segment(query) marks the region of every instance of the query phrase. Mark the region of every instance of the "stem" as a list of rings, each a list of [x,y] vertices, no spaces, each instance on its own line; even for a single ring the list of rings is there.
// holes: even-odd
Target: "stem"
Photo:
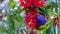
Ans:
[[[58,0],[55,0],[55,6],[56,4],[55,10],[57,14],[58,12]],[[57,24],[55,27],[55,33],[53,34],[58,34]],[[57,17],[58,17],[58,16],[57,15]]]

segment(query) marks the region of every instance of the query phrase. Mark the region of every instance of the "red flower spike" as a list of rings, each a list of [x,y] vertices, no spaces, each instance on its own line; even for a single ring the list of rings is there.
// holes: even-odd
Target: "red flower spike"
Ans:
[[[37,7],[41,7],[45,4],[45,0],[34,0],[34,6]]]
[[[54,20],[54,25],[56,26],[57,25],[58,17],[55,17]]]
[[[20,5],[25,7],[26,8],[33,6],[37,7],[41,7],[45,4],[45,0],[27,0],[23,1],[25,0],[20,0]]]
[[[60,27],[60,18],[59,17],[55,17],[54,20],[54,24],[55,26],[58,25],[56,26]]]
[[[26,8],[30,6],[31,4],[31,0],[20,0],[20,5],[25,7]]]
[[[36,21],[36,17],[37,13],[35,9],[34,8],[29,10],[28,11],[28,15],[26,12],[26,18],[24,18],[28,21],[30,22],[26,22],[26,26],[31,27],[37,29]],[[29,19],[27,15],[31,16],[29,17]],[[32,14],[33,11],[34,14]]]

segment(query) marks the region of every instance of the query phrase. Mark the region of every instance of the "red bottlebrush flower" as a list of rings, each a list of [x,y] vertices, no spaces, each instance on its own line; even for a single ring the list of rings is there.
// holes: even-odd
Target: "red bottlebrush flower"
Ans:
[[[38,7],[42,7],[45,3],[45,0],[34,0],[34,6]]]
[[[33,27],[31,28],[36,28],[37,29],[36,19],[34,20],[33,18],[32,22],[31,26]]]
[[[54,24],[55,26],[58,25],[56,26],[60,27],[60,18],[59,17],[55,17],[54,20]]]
[[[20,0],[20,5],[26,8],[30,6],[31,4],[31,0]]]
[[[54,25],[56,26],[57,25],[58,17],[55,17],[54,20]]]
[[[36,21],[36,17],[37,13],[35,9],[33,8],[34,9],[30,9],[26,11],[26,16],[25,20],[26,24],[27,27],[31,27],[37,29]],[[29,19],[28,17],[29,14]],[[33,12],[33,13],[32,14],[32,12]]]
[[[20,0],[20,5],[25,7],[26,8],[33,6],[36,7],[41,7],[45,4],[45,0]]]

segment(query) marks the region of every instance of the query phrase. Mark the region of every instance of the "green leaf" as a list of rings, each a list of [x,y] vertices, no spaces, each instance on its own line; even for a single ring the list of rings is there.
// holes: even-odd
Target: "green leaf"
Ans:
[[[49,29],[53,24],[54,20],[52,19],[50,19],[46,24],[47,29]]]

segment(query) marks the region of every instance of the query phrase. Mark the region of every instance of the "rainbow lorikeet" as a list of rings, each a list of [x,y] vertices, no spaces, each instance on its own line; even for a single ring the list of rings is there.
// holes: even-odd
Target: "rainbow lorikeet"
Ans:
[[[42,16],[38,14],[36,17],[37,21],[37,25],[38,27],[45,24],[46,23],[46,19]]]

